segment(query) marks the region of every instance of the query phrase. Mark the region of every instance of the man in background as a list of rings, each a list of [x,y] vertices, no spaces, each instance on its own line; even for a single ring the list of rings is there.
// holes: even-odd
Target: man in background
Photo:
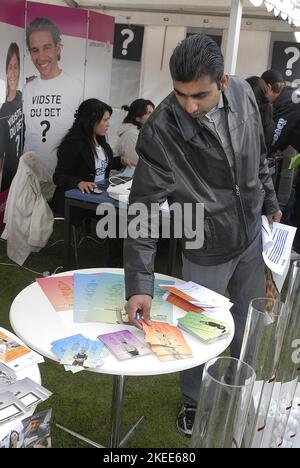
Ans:
[[[295,179],[295,192],[293,195],[293,172],[288,170],[291,158],[298,152],[300,152],[300,91],[286,84],[280,72],[271,68],[261,75],[267,85],[267,95],[269,100],[273,105],[275,128],[273,140],[271,147],[271,153],[275,153],[281,150],[283,159],[278,165],[275,187],[278,193],[278,199],[283,208],[287,205],[284,212],[284,222],[298,227],[294,242],[294,258],[296,258],[295,254],[300,254],[300,175],[299,170],[296,170]],[[288,201],[291,196],[290,202],[287,206]]]

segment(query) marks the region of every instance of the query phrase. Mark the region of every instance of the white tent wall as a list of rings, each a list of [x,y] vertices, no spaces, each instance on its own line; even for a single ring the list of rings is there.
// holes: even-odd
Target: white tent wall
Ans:
[[[271,34],[269,31],[256,31],[242,30],[240,36],[237,64],[235,74],[245,78],[254,75],[260,76],[268,67],[269,54]],[[249,47],[250,43],[252,47]]]
[[[147,99],[153,100],[156,105],[172,91],[172,85],[169,70],[169,59],[174,48],[186,35],[186,28],[182,27],[173,27],[147,26],[145,29],[144,43],[142,59],[142,69],[140,87],[140,95]]]
[[[137,5],[135,9],[125,10],[109,9],[109,3],[113,6],[114,2],[104,2],[107,6],[105,12],[97,9],[97,3],[92,1],[86,2],[78,0],[77,3],[82,6],[95,4],[94,10],[103,12],[115,17],[116,23],[136,24],[145,26],[144,41],[141,65],[141,74],[139,90],[139,96],[152,99],[156,104],[171,91],[171,83],[168,68],[168,61],[173,49],[185,36],[188,27],[198,28],[203,31],[215,28],[223,31],[222,51],[225,56],[226,51],[229,21],[228,12],[221,7],[230,5],[229,1],[220,1],[206,2],[202,1],[194,2],[189,1],[188,4],[198,4],[202,9],[206,9],[207,14],[183,14],[151,12],[141,11],[144,1]],[[293,32],[292,27],[286,22],[275,18],[271,15],[267,16],[264,8],[254,8],[249,11],[249,3],[245,0],[243,12],[259,13],[260,17],[256,17],[252,19],[242,19],[236,69],[235,73],[245,78],[250,75],[262,73],[269,65],[271,37],[272,32]],[[40,3],[48,3],[67,6],[65,0],[31,0]],[[117,3],[116,7],[120,8],[121,1]],[[166,7],[171,2],[165,2]],[[209,11],[213,12],[209,16]]]

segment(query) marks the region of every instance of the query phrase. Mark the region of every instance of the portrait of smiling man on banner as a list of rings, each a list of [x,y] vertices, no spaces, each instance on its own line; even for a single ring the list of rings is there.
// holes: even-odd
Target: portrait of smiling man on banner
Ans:
[[[83,85],[75,78],[68,75],[60,66],[62,47],[61,31],[50,19],[43,17],[36,17],[28,24],[26,30],[26,44],[32,62],[39,75],[27,77],[27,82],[24,88],[23,101],[25,120],[25,142],[24,151],[34,151],[41,159],[50,175],[52,175],[57,164],[56,150],[63,136],[72,125],[75,113],[82,99],[83,91]]]

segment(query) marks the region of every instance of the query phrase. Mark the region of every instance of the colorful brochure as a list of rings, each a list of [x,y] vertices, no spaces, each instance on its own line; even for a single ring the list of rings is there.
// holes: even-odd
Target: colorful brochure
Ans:
[[[11,422],[4,433],[4,428],[3,426],[2,434],[2,438],[0,441],[0,448],[51,448],[50,424],[51,416],[51,410],[47,410],[30,416],[25,416],[22,420],[15,421],[14,425]],[[10,412],[13,413],[13,411],[10,407]]]
[[[205,343],[209,343],[226,336],[230,333],[231,329],[229,324],[220,321],[204,314],[198,314],[193,312],[189,312],[183,317],[178,319],[178,327],[198,338]]]
[[[192,357],[192,352],[185,340],[182,333],[179,329],[166,323],[150,321],[153,325],[149,326],[142,320],[142,325],[145,332],[145,339],[151,346],[152,351],[156,354],[159,359],[163,361],[169,361],[179,359],[183,359]]]
[[[123,275],[117,275],[106,273],[101,275],[93,274],[78,274],[74,273],[74,322],[93,322],[116,323],[122,323],[122,312],[125,301],[124,286],[124,279]]]
[[[128,317],[124,309],[125,300],[125,292],[124,275],[120,274],[104,273],[100,275],[82,274],[74,273],[74,322],[86,322],[123,323],[128,323]],[[173,307],[163,299],[164,291],[160,288],[160,284],[173,285],[174,281],[163,281],[155,280],[154,287],[154,295],[151,310],[151,318],[158,321],[163,321],[172,323],[173,315]]]
[[[122,331],[116,332],[100,335],[98,337],[113,354],[120,360],[124,360],[131,359],[137,357],[146,355],[151,354],[151,350],[148,345],[140,340],[128,330],[124,330]]]
[[[106,356],[107,354],[103,344],[89,339],[78,333],[77,335],[69,336],[56,341],[52,343],[52,350],[53,352],[64,366],[66,371],[70,371],[73,373],[81,372],[85,367],[89,367],[93,368],[101,366],[103,363],[102,358]]]
[[[6,366],[15,371],[17,371],[26,367],[29,365],[44,362],[44,359],[38,354],[26,347],[21,340],[20,340],[11,333],[4,329],[0,327],[0,362],[4,363]]]
[[[70,347],[67,348],[64,354],[61,359],[61,364],[75,366],[79,366],[87,368],[95,368],[104,364],[101,358],[101,353],[104,346],[103,343],[94,341],[87,339],[80,339],[73,342]]]
[[[36,279],[36,281],[39,285],[56,311],[59,312],[59,311],[72,310],[74,301],[73,292],[74,288],[73,283],[73,276],[48,276],[50,277]]]

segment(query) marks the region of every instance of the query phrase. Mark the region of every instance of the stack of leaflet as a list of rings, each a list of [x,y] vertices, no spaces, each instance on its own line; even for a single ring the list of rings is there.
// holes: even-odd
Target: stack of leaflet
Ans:
[[[150,345],[152,350],[157,356],[159,360],[164,362],[188,358],[192,357],[192,352],[185,340],[181,331],[177,328],[166,323],[151,321],[151,326],[149,326],[142,320],[141,323],[145,332],[145,339]]]
[[[78,323],[93,322],[119,324],[128,323],[128,316],[123,308],[126,301],[125,294],[124,274],[119,274],[107,273],[93,274],[75,273],[74,276],[69,275],[65,276],[56,276],[37,279],[36,281],[54,309],[67,326],[74,326],[74,323]],[[163,299],[164,291],[160,288],[160,284],[170,285],[174,285],[175,281],[169,281],[155,280],[154,285],[154,295],[152,303],[151,315],[153,320],[168,322],[173,324],[173,309],[172,305]]]
[[[24,343],[14,335],[8,331],[0,327],[0,363],[2,363],[14,371],[18,371],[30,365],[44,362],[44,358],[24,345]]]
[[[97,341],[93,341],[78,333],[77,335],[69,336],[59,340],[52,342],[52,347],[51,349],[58,358],[60,363],[64,365],[66,371],[70,371],[74,373],[80,372],[86,368],[93,368],[100,367],[104,364],[102,358],[106,356],[107,352],[104,347],[103,343]]]
[[[231,331],[230,325],[205,314],[198,314],[193,312],[189,312],[183,317],[178,319],[178,327],[191,334],[205,343],[211,343],[223,337],[227,337]]]
[[[224,296],[196,283],[190,281],[185,283],[174,285],[176,286],[161,285],[161,287],[169,293],[165,298],[168,301],[186,311],[191,311],[196,313],[200,313],[204,310],[212,310],[221,309],[229,310],[233,304]]]
[[[128,323],[128,317],[124,309],[125,300],[125,289],[124,274],[105,273],[99,274],[80,274],[74,273],[74,322],[92,322],[115,323],[121,324]],[[154,295],[151,312],[152,319],[172,323],[172,314],[173,308],[163,300],[163,293],[158,284],[173,285],[174,281],[161,281],[155,280],[154,291]]]
[[[121,330],[121,331],[104,334],[98,336],[98,339],[101,340],[117,359],[121,361],[151,354],[151,350],[147,344],[139,339],[132,333],[128,330]]]

